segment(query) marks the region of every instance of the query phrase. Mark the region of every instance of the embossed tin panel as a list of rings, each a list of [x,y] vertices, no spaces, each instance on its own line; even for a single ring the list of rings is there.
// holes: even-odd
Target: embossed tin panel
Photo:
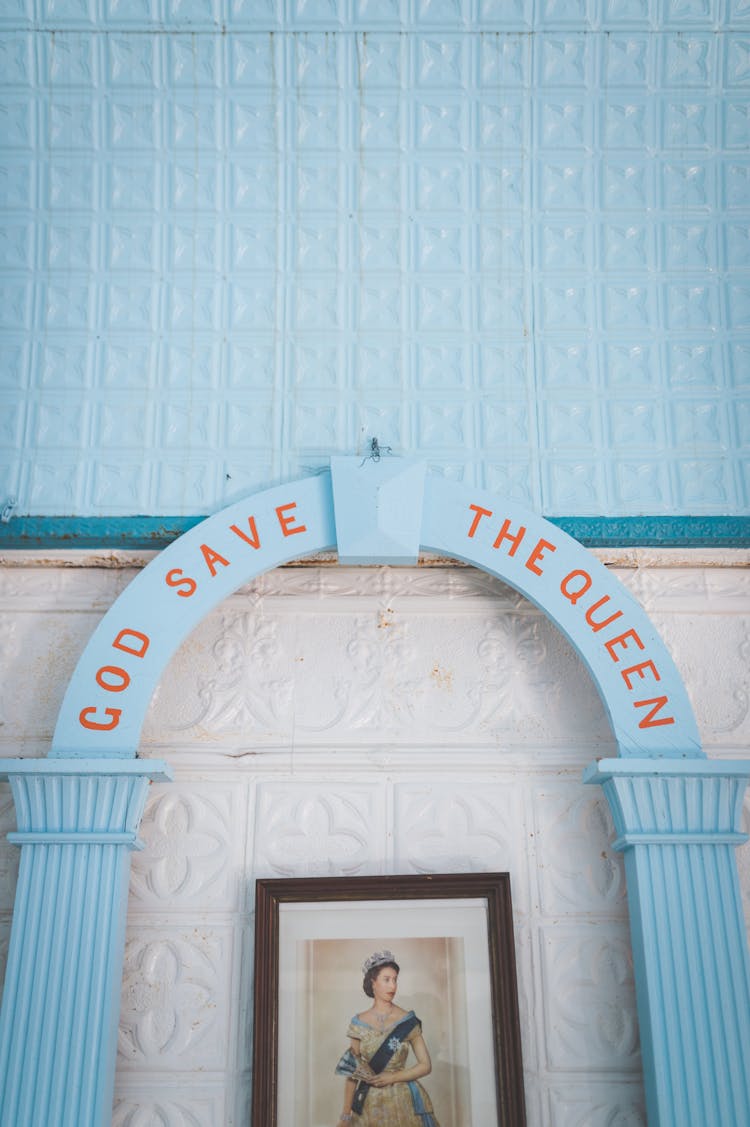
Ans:
[[[166,671],[145,726],[146,755],[173,761],[177,781],[152,787],[141,831],[148,850],[133,857],[114,1125],[126,1127],[149,1121],[176,1127],[220,1127],[248,1122],[253,880],[257,877],[502,870],[511,872],[530,1125],[645,1123],[622,855],[612,851],[613,827],[604,795],[580,782],[581,768],[593,758],[615,753],[603,708],[578,657],[537,610],[502,582],[475,569],[293,567],[264,573],[224,602],[188,638]],[[6,636],[0,684],[0,757],[46,755],[62,693],[96,617],[117,598],[132,569],[60,567],[0,569],[0,604]],[[623,566],[616,572],[660,625],[693,699],[703,741],[712,758],[740,757],[750,731],[745,661],[750,629],[749,574],[727,557],[724,566]],[[17,852],[4,841],[0,845],[0,976],[16,879]],[[750,846],[738,850],[746,912],[750,921]],[[0,830],[15,829],[12,801],[4,784],[0,789]]]
[[[750,164],[748,157],[750,18],[740,0],[593,0],[585,4],[522,0],[289,0],[277,3],[240,0],[15,0],[0,11],[1,230],[0,481],[21,515],[199,514],[363,448],[371,435],[451,476],[492,490],[549,515],[746,514],[750,347]]]

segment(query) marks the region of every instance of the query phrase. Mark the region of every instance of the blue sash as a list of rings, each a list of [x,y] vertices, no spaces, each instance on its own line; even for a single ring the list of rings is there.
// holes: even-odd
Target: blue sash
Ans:
[[[373,1055],[369,1062],[369,1066],[375,1074],[379,1074],[383,1071],[402,1042],[419,1023],[419,1019],[413,1013],[408,1015],[397,1024]],[[352,1104],[352,1111],[358,1115],[362,1114],[365,1101],[371,1085],[364,1081],[359,1081],[354,1096]]]

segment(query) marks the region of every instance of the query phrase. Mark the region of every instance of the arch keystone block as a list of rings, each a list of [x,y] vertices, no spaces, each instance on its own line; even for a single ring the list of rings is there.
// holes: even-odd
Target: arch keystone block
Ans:
[[[336,457],[331,457],[331,468],[335,520],[339,562],[344,565],[362,565],[383,564],[413,566],[418,562],[426,470],[425,463],[403,459]]]

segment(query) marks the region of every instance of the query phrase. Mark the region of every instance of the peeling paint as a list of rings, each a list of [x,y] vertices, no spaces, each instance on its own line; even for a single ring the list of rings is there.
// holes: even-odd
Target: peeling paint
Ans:
[[[384,611],[381,611],[378,616],[378,629],[382,629],[387,628],[393,625],[393,618],[387,617],[394,614],[392,608],[388,608]]]
[[[744,548],[590,548],[591,554],[603,564],[624,569],[661,568],[735,568],[742,569],[750,567],[750,549]],[[93,551],[85,549],[63,549],[59,547],[55,550],[9,549],[0,552],[0,568],[84,568],[123,569],[144,567],[158,555],[158,550],[108,549]],[[302,569],[339,566],[336,552],[317,553],[281,566],[285,569]],[[419,556],[417,567],[422,568],[450,567],[464,569],[472,566],[452,557],[426,553]],[[361,566],[373,571],[383,565],[377,564]]]
[[[430,675],[436,686],[440,689],[450,692],[453,688],[453,671],[444,669],[437,662],[431,670]]]

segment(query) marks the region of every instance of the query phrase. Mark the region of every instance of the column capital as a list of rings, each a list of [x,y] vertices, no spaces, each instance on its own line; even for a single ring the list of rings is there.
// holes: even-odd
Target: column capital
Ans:
[[[744,791],[750,774],[750,761],[639,759],[604,759],[585,770],[584,782],[601,784],[610,806],[618,836],[613,847],[624,851],[649,1125],[664,1127],[750,1127],[750,1078],[746,1066],[746,1047],[750,1040],[750,964],[734,848],[747,837],[739,829]]]
[[[137,833],[150,781],[170,779],[171,771],[162,761],[105,758],[46,758],[0,760],[0,777],[10,781],[16,808],[18,832],[8,835],[9,840],[23,846],[0,1017],[0,1127],[69,1127],[99,1127],[110,1122],[116,1051],[120,981],[118,968],[122,965],[131,850],[140,846]]]
[[[589,765],[582,778],[585,783],[602,785],[613,815],[617,837],[613,844],[614,850],[625,850],[638,845],[687,845],[692,844],[741,845],[749,836],[740,831],[743,796],[750,774],[750,760],[703,760],[629,759],[604,759]]]
[[[5,759],[0,767],[0,779],[10,781],[17,815],[17,831],[7,835],[13,844],[58,845],[125,845],[132,849],[142,848],[137,833],[148,787],[152,781],[166,781],[172,778],[171,769],[161,761],[149,760],[81,759]]]

